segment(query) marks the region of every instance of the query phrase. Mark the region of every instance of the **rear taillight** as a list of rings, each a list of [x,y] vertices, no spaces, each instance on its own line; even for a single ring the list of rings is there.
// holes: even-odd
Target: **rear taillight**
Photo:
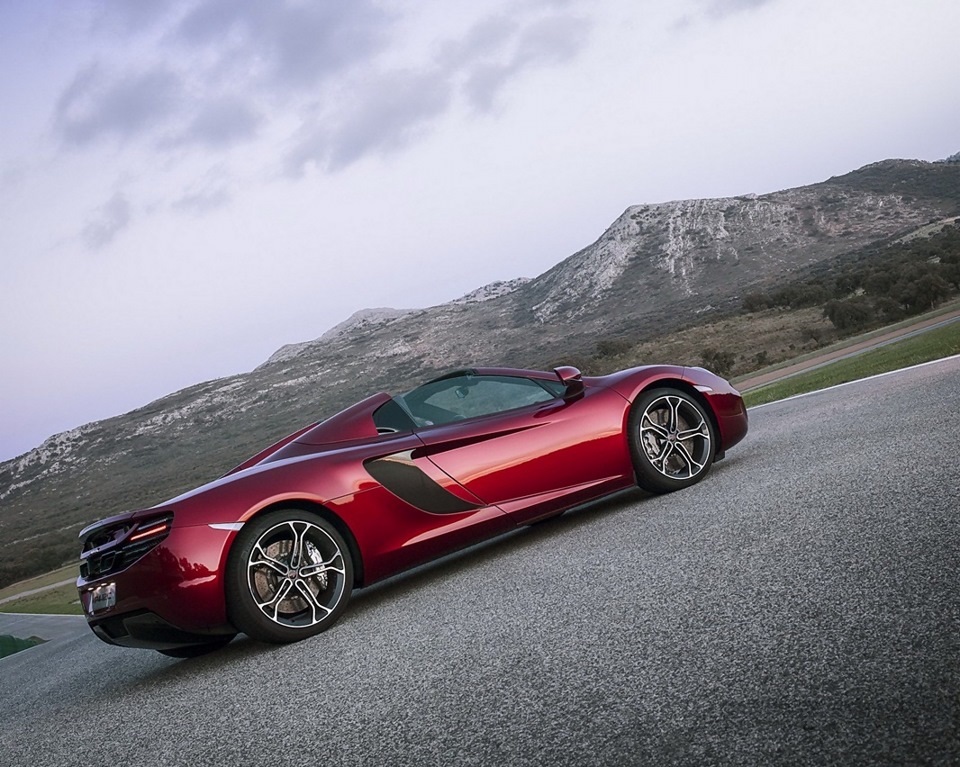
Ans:
[[[172,528],[173,514],[168,512],[162,515],[136,520],[127,519],[113,524],[107,523],[90,527],[82,542],[80,570],[81,577],[86,580],[108,576],[125,569],[136,562],[152,550],[167,537]]]
[[[136,532],[129,536],[128,541],[132,542],[160,536],[165,536],[169,531],[172,525],[172,516],[155,523],[153,522],[139,525]]]

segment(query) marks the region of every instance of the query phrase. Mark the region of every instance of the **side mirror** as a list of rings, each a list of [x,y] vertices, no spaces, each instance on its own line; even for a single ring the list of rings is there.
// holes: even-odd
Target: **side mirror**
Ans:
[[[582,394],[584,390],[581,371],[575,367],[571,366],[563,366],[553,369],[556,375],[565,388],[563,399],[570,399]]]

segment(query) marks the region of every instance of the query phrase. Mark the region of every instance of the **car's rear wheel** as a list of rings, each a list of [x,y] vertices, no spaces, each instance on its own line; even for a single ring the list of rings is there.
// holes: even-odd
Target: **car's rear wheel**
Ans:
[[[703,405],[687,393],[674,388],[657,388],[642,393],[633,404],[628,424],[630,447],[638,484],[650,492],[663,493],[681,489],[700,481],[708,472],[712,464],[716,449],[713,425]]]
[[[324,518],[310,512],[295,509],[273,512],[249,521],[239,534],[230,555],[226,583],[226,593],[229,615],[233,625],[254,639],[275,643],[294,642],[324,631],[335,622],[347,605],[352,591],[354,572],[349,548],[336,528]]]

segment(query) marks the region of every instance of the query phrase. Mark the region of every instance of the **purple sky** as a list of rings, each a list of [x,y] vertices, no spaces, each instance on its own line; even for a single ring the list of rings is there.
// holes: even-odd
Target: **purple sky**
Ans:
[[[0,4],[0,253],[3,269],[0,461],[25,452],[56,432],[120,413],[195,382],[252,369],[281,345],[313,338],[362,307],[421,307],[447,301],[494,280],[536,275],[594,240],[629,204],[769,191],[818,181],[889,156],[937,160],[959,151],[960,4],[933,0],[647,0],[464,0],[394,1],[126,0],[9,0]]]

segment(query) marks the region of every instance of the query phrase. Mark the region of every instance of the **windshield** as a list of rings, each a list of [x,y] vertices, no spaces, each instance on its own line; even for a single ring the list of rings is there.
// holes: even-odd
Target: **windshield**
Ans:
[[[515,376],[477,375],[465,372],[429,382],[393,399],[417,426],[437,425],[459,420],[498,413],[552,400],[562,393],[563,385],[559,382],[545,381]]]

